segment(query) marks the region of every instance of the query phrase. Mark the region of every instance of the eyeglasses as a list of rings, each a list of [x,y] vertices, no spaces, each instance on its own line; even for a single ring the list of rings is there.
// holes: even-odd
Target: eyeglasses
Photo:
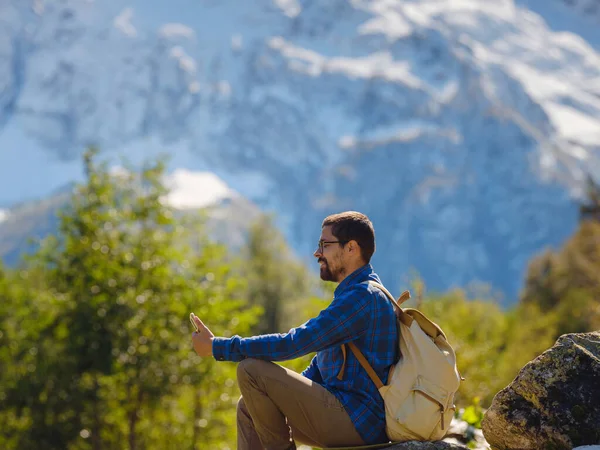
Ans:
[[[350,241],[346,240],[328,241],[326,241],[320,240],[318,243],[317,250],[321,253],[323,252],[325,243],[326,244],[330,244],[339,243],[343,245],[348,242]]]

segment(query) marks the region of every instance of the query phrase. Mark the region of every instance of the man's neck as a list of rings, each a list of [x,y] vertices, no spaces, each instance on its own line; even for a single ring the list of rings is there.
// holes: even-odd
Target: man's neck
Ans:
[[[357,264],[348,266],[345,271],[342,278],[338,281],[338,285],[341,283],[349,276],[359,269],[360,269],[366,265],[366,263],[359,263]]]

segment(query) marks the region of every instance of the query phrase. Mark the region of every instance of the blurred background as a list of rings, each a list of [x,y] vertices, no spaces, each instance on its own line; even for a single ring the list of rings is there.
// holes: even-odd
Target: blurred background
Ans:
[[[526,363],[551,346],[560,334],[600,329],[600,0],[247,0],[0,0],[0,449],[235,449],[235,408],[239,394],[233,364],[198,359],[190,348],[188,312],[194,311],[218,335],[284,332],[319,313],[329,303],[334,286],[321,283],[312,256],[325,215],[346,210],[360,210],[374,221],[378,246],[372,265],[395,295],[408,288],[414,293],[408,306],[419,307],[446,330],[466,378],[456,402],[472,426],[479,426],[481,412]],[[300,371],[308,364],[309,356],[282,364]]]

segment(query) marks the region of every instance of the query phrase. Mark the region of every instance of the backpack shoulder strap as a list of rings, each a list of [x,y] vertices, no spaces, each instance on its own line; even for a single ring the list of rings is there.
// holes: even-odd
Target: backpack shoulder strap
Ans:
[[[401,304],[410,298],[410,291],[404,291],[400,298],[396,301],[393,296],[383,285],[372,280],[369,280],[368,283],[384,292],[388,298],[397,309],[398,317],[405,325],[410,326],[414,319],[400,307]],[[384,386],[381,380],[358,347],[353,342],[349,342],[348,345],[350,349],[377,387],[379,389]],[[346,359],[346,344],[342,344],[343,362],[342,367],[337,377],[337,378],[342,381],[344,372]]]
[[[361,365],[366,371],[370,377],[377,387],[379,389],[384,386],[381,380],[376,373],[372,367],[358,348],[353,342],[349,342],[348,345],[355,356],[358,360]]]
[[[407,326],[410,327],[413,321],[416,320],[422,330],[434,340],[441,336],[445,340],[447,341],[447,337],[439,326],[426,317],[423,313],[415,309],[411,308],[402,309],[400,305],[411,297],[409,291],[404,291],[397,302],[392,295],[382,284],[369,280],[369,284],[376,287],[384,292],[390,301],[396,306],[399,320]]]
[[[383,292],[396,308],[397,314],[400,321],[406,326],[410,327],[413,321],[413,317],[405,312],[400,305],[409,299],[410,299],[410,291],[404,291],[401,295],[397,301],[394,297],[382,284],[369,279],[368,283],[373,286],[379,289]]]

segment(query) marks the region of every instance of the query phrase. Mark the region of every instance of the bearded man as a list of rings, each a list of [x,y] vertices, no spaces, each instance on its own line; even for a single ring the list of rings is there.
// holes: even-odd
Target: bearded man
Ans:
[[[359,348],[383,383],[387,383],[389,370],[398,360],[398,328],[393,306],[382,291],[371,286],[368,281],[381,282],[370,263],[375,247],[374,228],[368,217],[358,212],[347,211],[324,218],[317,248],[314,255],[320,265],[320,278],[337,284],[331,304],[316,317],[284,334],[270,334],[244,338],[237,336],[229,338],[215,337],[197,316],[192,315],[199,331],[192,334],[193,348],[200,357],[213,357],[218,361],[240,362],[237,369],[238,384],[242,395],[237,405],[237,430],[238,450],[295,450],[297,442],[316,447],[356,446],[388,442],[385,427],[384,403],[375,385],[352,352],[346,353],[342,344],[352,342]],[[300,374],[272,362],[293,359],[316,351],[309,366]]]

